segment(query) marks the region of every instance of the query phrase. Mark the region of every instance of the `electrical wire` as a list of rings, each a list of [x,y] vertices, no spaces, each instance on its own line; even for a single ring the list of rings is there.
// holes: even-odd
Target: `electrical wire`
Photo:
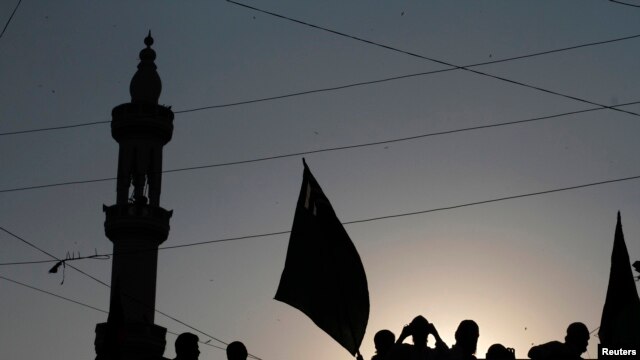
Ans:
[[[219,104],[174,111],[175,114],[187,113],[245,105],[283,99],[300,96],[333,91],[388,82],[420,76],[424,76],[458,70],[457,68],[449,68],[436,70],[402,75],[373,80],[333,86],[324,88],[308,90],[279,95],[271,96],[228,103]],[[466,65],[462,67],[470,68],[524,59],[583,48],[639,38],[640,34],[636,34],[607,40],[593,42],[561,48],[489,61]],[[99,121],[50,127],[0,132],[0,136],[18,135],[38,132],[59,130],[110,123],[110,120]]]
[[[640,179],[640,175],[628,177],[613,179],[553,189],[501,197],[485,200],[478,201],[423,210],[382,216],[342,222],[343,225],[348,225],[382,220],[437,212],[493,203],[522,198],[561,192],[614,183]],[[233,241],[250,239],[280,235],[289,234],[290,230],[281,231],[218,239],[160,247],[157,249],[145,249],[118,253],[104,254],[99,256],[116,256],[122,254],[129,254],[150,251],[156,251],[182,248]],[[32,261],[20,262],[0,263],[0,266],[32,264],[37,263]],[[0,226],[1,230],[18,239],[24,241],[12,233]],[[77,258],[66,260],[69,261],[82,260]]]
[[[19,0],[16,6],[5,24],[5,25],[1,33],[0,34],[0,38],[2,38],[5,33],[17,10],[20,5],[22,0]]]
[[[476,74],[520,86],[572,100],[593,105],[612,110],[625,113],[636,116],[640,116],[640,114],[633,112],[620,109],[562,93],[537,86],[491,74],[472,69],[468,67],[455,65],[449,62],[425,56],[412,52],[404,50],[398,48],[362,38],[299,20],[286,16],[251,6],[231,0],[226,0],[227,2],[266,14],[272,16],[337,35],[378,47],[429,61],[450,67],[454,69],[463,70]]]
[[[455,209],[498,202],[515,199],[542,195],[590,187],[613,183],[640,179],[640,175],[628,177],[608,180],[584,184],[566,187],[529,193],[509,196],[474,202],[425,210],[399,214],[383,216],[365,219],[346,222],[342,224],[350,224],[361,223],[393,218],[416,215]]]
[[[167,170],[163,170],[162,173],[171,173],[189,171],[220,167],[253,163],[320,153],[353,149],[414,140],[430,137],[491,128],[505,126],[514,125],[544,120],[583,113],[603,110],[602,106],[592,108],[533,118],[469,127],[422,134],[406,137],[378,141],[358,144],[318,149],[263,157],[245,160],[227,162],[185,167]],[[107,178],[102,178],[36,185],[13,188],[0,189],[0,194],[5,193],[31,190],[47,188],[117,180],[117,177],[109,177]],[[640,104],[640,100],[617,105],[614,107],[621,107],[631,105]]]
[[[608,0],[611,2],[622,5],[638,8],[640,8],[640,5],[631,4],[629,3],[616,0]]]
[[[95,307],[91,305],[59,295],[36,287],[31,285],[26,284],[13,279],[8,278],[4,276],[0,275],[0,279],[2,279],[27,288],[49,295],[87,308],[103,313],[108,314],[108,311]],[[204,342],[199,339],[199,343],[205,345],[219,349],[226,350],[226,349],[215,345]],[[178,333],[168,330],[167,329],[167,333],[176,336],[180,335]]]
[[[214,109],[255,103],[280,99],[297,96],[338,90],[393,81],[398,80],[459,70],[458,68],[448,68],[436,70],[409,74],[380,79],[354,83],[318,89],[304,91],[281,95],[218,105],[206,106],[183,110],[175,111],[174,114],[192,112],[210,109]],[[598,41],[556,49],[543,51],[534,53],[499,59],[461,66],[466,68],[470,68],[524,59],[583,48],[639,38],[639,34],[601,41]],[[5,134],[0,133],[0,136]]]
[[[5,136],[23,134],[29,133],[49,131],[67,129],[102,124],[110,123],[110,120],[103,120],[105,121],[100,121],[84,123],[65,125],[58,126],[54,127],[39,128],[13,131],[5,132],[0,133],[0,136]]]
[[[77,304],[90,309],[107,314],[108,314],[108,311],[83,303],[79,301],[68,298],[51,292],[20,282],[0,275],[0,279],[2,279],[22,286],[39,292],[44,293],[57,298],[73,303]]]

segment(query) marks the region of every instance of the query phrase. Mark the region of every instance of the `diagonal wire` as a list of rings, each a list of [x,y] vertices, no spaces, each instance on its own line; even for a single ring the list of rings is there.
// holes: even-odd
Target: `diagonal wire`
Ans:
[[[198,111],[243,105],[286,98],[317,93],[339,90],[350,88],[387,82],[409,78],[430,75],[459,70],[457,67],[429,71],[402,75],[380,79],[366,81],[317,89],[297,92],[281,95],[248,100],[224,104],[199,107],[190,109],[176,111],[173,113],[186,113]],[[550,50],[511,57],[482,62],[461,66],[465,68],[471,68],[529,58],[588,47],[606,44],[639,38],[639,34],[612,39],[588,43]]]
[[[640,179],[640,175],[628,177],[608,180],[572,186],[523,194],[508,196],[486,200],[455,205],[418,211],[370,218],[366,219],[351,221],[342,224],[350,224],[361,223],[393,218],[429,213],[455,209],[504,201],[509,200],[542,195],[590,187],[614,183]]]
[[[160,314],[195,331],[221,343],[225,345],[229,344],[221,340],[174,317],[170,315],[155,308],[153,308],[155,312]],[[0,225],[0,230],[8,234],[18,240],[58,261],[63,261],[55,256],[21,237],[13,233]],[[70,264],[66,265],[82,274],[101,284],[106,287],[111,288],[111,286],[105,282],[93,276],[74,266]],[[141,302],[137,299],[123,292],[122,294],[146,307],[152,308],[149,305]],[[251,354],[249,355],[258,360],[263,360]]]
[[[22,0],[19,0],[13,11],[5,24],[5,25],[1,33],[0,34],[0,38],[2,38],[6,31],[8,27],[20,5]]]
[[[103,120],[105,121],[100,121],[84,123],[77,124],[63,125],[60,126],[30,129],[5,132],[0,133],[0,136],[5,136],[23,134],[29,133],[49,131],[67,129],[81,127],[110,123],[110,120]]]
[[[39,288],[17,281],[0,275],[0,279],[2,279],[34,290],[62,299],[66,301],[74,303],[90,309],[92,309],[103,313],[108,314],[108,311],[86,304],[79,301],[68,298]]]
[[[491,128],[505,126],[521,124],[583,113],[603,110],[602,106],[586,109],[526,119],[456,129],[430,133],[421,134],[412,136],[365,143],[326,148],[276,155],[244,160],[185,167],[161,171],[164,173],[169,173],[189,171],[211,168],[221,167],[260,162],[265,161],[320,153],[344,150],[414,140],[430,137]],[[63,182],[12,188],[0,189],[0,194],[5,193],[38,189],[81,184],[111,181],[118,179],[115,177],[103,178]],[[637,104],[640,104],[640,100],[617,105],[614,107],[620,107]]]
[[[516,85],[528,88],[580,102],[636,116],[640,116],[640,114],[633,112],[601,104],[588,100],[565,94],[533,85],[484,72],[472,69],[468,67],[455,65],[449,62],[425,56],[412,52],[362,38],[299,20],[286,16],[251,6],[231,0],[225,0],[228,2],[243,7],[276,17],[289,21],[344,37],[385,49],[433,62],[450,67],[454,69],[467,71],[479,75],[491,78]]]
[[[626,2],[615,0],[608,0],[611,2],[622,5],[638,8],[640,8],[640,5],[631,4]]]
[[[300,91],[291,93],[260,98],[238,101],[229,103],[217,104],[175,111],[174,114],[186,113],[231,107],[276,100],[300,96],[333,91],[388,82],[420,76],[424,76],[458,70],[456,67],[402,75],[373,80],[340,85],[316,89]],[[593,42],[555,49],[489,61],[466,65],[464,67],[469,68],[529,58],[581,48],[606,44],[639,38],[640,34],[636,34],[607,40]],[[0,136],[5,136],[66,129],[96,125],[101,124],[108,124],[110,120],[99,121],[41,128],[28,129],[4,132],[0,132]]]
[[[31,285],[26,284],[16,280],[5,277],[0,275],[0,279],[37,291],[60,299],[97,311],[103,313],[108,314],[108,311],[104,310],[82,302],[69,298],[65,297],[49,291],[41,289]],[[218,346],[201,341],[198,343],[223,350],[227,349]],[[178,333],[168,330],[167,329],[167,333],[177,336],[179,335]]]

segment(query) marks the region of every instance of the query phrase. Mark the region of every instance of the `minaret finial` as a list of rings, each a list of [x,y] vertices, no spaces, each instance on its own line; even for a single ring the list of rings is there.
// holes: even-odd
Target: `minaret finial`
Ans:
[[[152,44],[153,46],[154,41],[151,35],[151,31],[150,29],[147,36],[144,40],[145,46],[146,44],[148,49]]]
[[[158,100],[161,92],[161,81],[159,76],[156,71],[156,66],[154,62],[156,55],[155,51],[150,47],[154,42],[150,29],[147,36],[144,40],[146,47],[139,53],[140,61],[138,66],[138,70],[132,78],[130,86],[131,102],[134,103],[143,103],[158,104]]]

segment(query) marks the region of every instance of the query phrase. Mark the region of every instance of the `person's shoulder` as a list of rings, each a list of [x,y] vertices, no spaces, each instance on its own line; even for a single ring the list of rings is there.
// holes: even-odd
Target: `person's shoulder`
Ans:
[[[440,355],[440,358],[448,359],[453,360],[477,360],[477,358],[473,355],[467,354],[462,352],[459,348],[454,345],[451,349],[446,349],[446,352],[438,351],[438,349],[434,349],[435,352]]]
[[[565,348],[566,350],[566,345],[563,343],[559,341],[552,341],[542,345],[546,345],[548,348],[553,349],[559,351],[563,351]]]
[[[564,343],[557,341],[551,341],[549,342],[534,346],[531,348],[560,348],[564,347]]]
[[[403,355],[408,353],[413,347],[414,346],[409,344],[403,343],[395,343],[391,348],[387,354],[392,356],[385,356],[385,358],[394,358],[400,355]]]
[[[566,347],[564,343],[557,341],[552,341],[534,346],[529,350],[528,354],[529,358],[534,359],[546,359],[555,358],[555,356],[562,354],[565,352]]]

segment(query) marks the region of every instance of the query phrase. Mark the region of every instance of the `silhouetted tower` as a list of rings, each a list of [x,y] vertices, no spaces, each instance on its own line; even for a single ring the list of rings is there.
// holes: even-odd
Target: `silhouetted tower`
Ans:
[[[97,325],[95,345],[97,355],[96,359],[102,360],[123,359],[127,360],[156,359],[164,353],[166,329],[154,324],[157,265],[157,249],[168,237],[170,217],[173,213],[160,207],[162,160],[163,147],[172,138],[174,113],[169,108],[158,104],[161,88],[161,81],[154,62],[157,54],[149,47],[154,43],[150,33],[144,41],[147,47],[140,52],[140,63],[130,85],[131,102],[117,106],[112,111],[111,134],[119,145],[116,205],[102,207],[106,214],[105,229],[106,236],[113,242],[113,257],[109,316],[108,321]]]

